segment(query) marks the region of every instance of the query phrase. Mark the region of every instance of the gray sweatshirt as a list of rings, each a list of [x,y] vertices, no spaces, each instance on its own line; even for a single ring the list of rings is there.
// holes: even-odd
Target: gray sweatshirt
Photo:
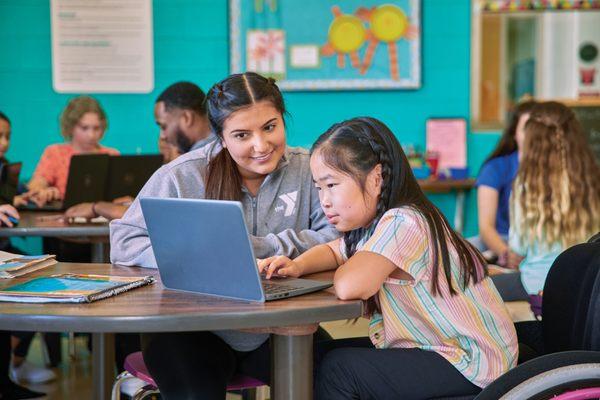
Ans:
[[[246,224],[251,235],[251,239],[256,257],[263,258],[274,255],[285,255],[293,258],[314,246],[337,238],[339,234],[333,226],[329,225],[320,206],[317,191],[312,181],[309,165],[309,152],[301,148],[287,148],[285,153],[276,170],[265,178],[256,197],[252,197],[244,188],[242,202]],[[111,262],[115,264],[156,268],[156,264],[139,202],[140,197],[194,198],[200,199],[204,198],[204,185],[203,174],[209,158],[221,149],[217,141],[181,156],[158,170],[145,185],[123,217],[110,223]],[[228,332],[215,332],[236,350],[248,351],[258,347],[268,336],[262,335],[245,334],[240,332],[226,331]]]
[[[339,235],[333,226],[329,225],[320,206],[317,192],[312,181],[309,165],[309,155],[306,149],[298,148],[288,148],[277,169],[266,177],[256,197],[252,197],[244,188],[242,202],[247,226],[250,233],[256,257],[262,258],[274,255],[284,255],[294,258],[313,246],[335,239]],[[156,268],[156,264],[139,202],[139,197],[195,198],[204,199],[204,189],[203,173],[207,163],[207,156],[219,150],[212,145],[191,151],[159,169],[144,186],[137,197],[122,218],[112,221],[110,225],[111,262],[116,264]]]

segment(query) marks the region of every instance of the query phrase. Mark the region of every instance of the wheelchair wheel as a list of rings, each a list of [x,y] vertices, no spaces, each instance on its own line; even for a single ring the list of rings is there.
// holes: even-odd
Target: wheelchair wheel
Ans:
[[[535,376],[524,381],[503,395],[500,400],[546,400],[550,399],[555,400],[573,400],[596,399],[600,399],[600,363],[588,363],[582,364],[570,365],[556,368]]]

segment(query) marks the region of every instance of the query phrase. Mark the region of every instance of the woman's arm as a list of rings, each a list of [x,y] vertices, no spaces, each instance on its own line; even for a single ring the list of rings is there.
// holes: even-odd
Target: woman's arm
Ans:
[[[501,238],[496,229],[495,225],[498,208],[499,194],[496,189],[486,186],[479,186],[477,190],[478,212],[479,231],[481,238],[487,247],[495,253],[499,255],[505,253],[508,249],[507,243]]]

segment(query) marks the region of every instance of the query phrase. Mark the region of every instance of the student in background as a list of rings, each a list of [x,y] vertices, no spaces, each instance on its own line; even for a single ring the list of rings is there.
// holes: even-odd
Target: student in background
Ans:
[[[40,206],[52,201],[64,199],[71,157],[77,154],[89,154],[102,153],[112,155],[119,155],[117,150],[103,146],[99,143],[103,137],[107,127],[107,117],[97,100],[88,96],[79,96],[70,100],[60,117],[61,133],[67,143],[50,145],[45,149],[29,184],[29,191],[25,193],[15,201],[15,205],[25,205],[29,200]]]
[[[211,129],[219,137],[213,144],[181,156],[155,173],[122,218],[111,223],[111,261],[117,264],[157,268],[139,202],[140,197],[153,196],[241,201],[255,253],[259,257],[281,254],[295,256],[320,243],[324,243],[337,237],[337,232],[327,221],[319,205],[317,193],[310,177],[308,152],[304,149],[287,147],[284,117],[286,113],[283,97],[274,81],[253,73],[232,75],[212,87],[207,98],[208,113]],[[142,334],[142,347],[145,362],[165,399],[195,398],[212,399],[224,399],[227,383],[236,371],[268,382],[270,378],[270,352],[269,335],[232,331],[198,332]],[[295,199],[295,203],[290,205],[289,198]]]
[[[177,153],[184,154],[192,150],[196,150],[216,141],[216,137],[211,134],[205,102],[206,97],[202,89],[193,83],[182,81],[173,84],[164,90],[156,100],[154,111],[155,120],[160,129],[159,140],[159,148],[162,143],[170,146],[170,158],[177,156],[172,147],[177,148]],[[164,146],[166,151],[169,147]]]
[[[12,360],[10,363],[10,374],[14,381],[26,381],[34,383],[42,383],[56,379],[56,374],[50,369],[32,364],[26,358],[30,344],[36,332],[12,332],[11,346],[12,350]],[[11,130],[10,120],[4,113],[0,112],[0,164],[5,165],[9,163],[5,156],[10,146]],[[10,217],[17,221],[21,218],[18,212],[11,204],[2,204],[0,207],[0,226],[14,227],[14,223],[10,219]],[[0,238],[0,250],[23,255],[23,251],[12,246],[11,241],[5,238]],[[0,373],[0,380],[5,376]],[[5,365],[8,367],[8,360]]]
[[[510,122],[496,148],[483,164],[476,182],[479,229],[479,236],[471,241],[480,251],[491,250],[498,258],[497,264],[511,268],[517,268],[522,258],[510,250],[508,246],[509,218],[509,202],[513,181],[516,175],[519,164],[519,154],[521,150],[518,142],[522,140],[524,127],[529,117],[529,113],[535,104],[532,100],[517,105],[512,115]]]
[[[211,134],[206,113],[205,101],[206,95],[198,86],[190,82],[177,82],[164,90],[157,98],[154,109],[155,120],[160,129],[158,145],[159,151],[163,156],[163,160],[166,165],[180,155],[192,150],[198,149],[210,143],[216,142],[216,137]],[[103,201],[82,203],[69,208],[65,213],[66,218],[81,218],[92,219],[100,216],[111,220],[121,218],[134,198],[126,197],[116,199],[111,202]]]
[[[514,366],[517,360],[517,345],[515,329],[499,295],[488,277],[484,260],[475,248],[454,232],[443,215],[424,195],[412,173],[407,159],[393,133],[381,122],[372,118],[356,118],[335,125],[318,138],[311,151],[310,166],[322,207],[330,222],[343,234],[342,238],[314,247],[293,260],[280,255],[259,261],[259,269],[269,277],[278,275],[295,277],[316,272],[335,269],[334,289],[341,300],[358,299],[366,300],[366,313],[371,317],[370,337],[326,342],[318,346],[316,389],[316,399],[423,399],[473,395]]]
[[[525,128],[523,151],[511,201],[511,219],[509,244],[512,250],[524,258],[519,267],[522,282],[529,295],[537,295],[542,291],[547,274],[556,257],[568,247],[584,242],[600,230],[600,168],[592,152],[573,111],[561,103],[547,102],[535,105]]]

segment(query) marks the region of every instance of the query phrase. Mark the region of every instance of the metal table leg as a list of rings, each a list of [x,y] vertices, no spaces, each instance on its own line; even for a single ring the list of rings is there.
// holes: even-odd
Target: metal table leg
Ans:
[[[288,336],[276,334],[272,336],[272,360],[271,383],[271,400],[311,400],[313,397],[313,335]]]
[[[92,242],[92,247],[91,262],[94,263],[104,263],[108,262],[108,261],[105,256],[105,252],[106,244],[107,243],[100,241],[96,242]]]
[[[465,207],[466,195],[465,191],[459,190],[456,195],[456,202],[454,222],[454,227],[455,231],[461,234],[463,233],[464,225],[464,211]]]
[[[92,333],[92,359],[94,398],[96,400],[109,400],[111,397],[112,386],[115,378],[115,355],[114,350],[115,338],[113,333]]]

